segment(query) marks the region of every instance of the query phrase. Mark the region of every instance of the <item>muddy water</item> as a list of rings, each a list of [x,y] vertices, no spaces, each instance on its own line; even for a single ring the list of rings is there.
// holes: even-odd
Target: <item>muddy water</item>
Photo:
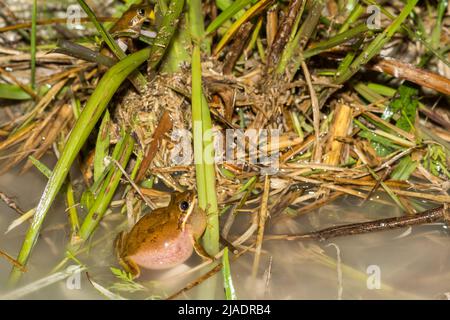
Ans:
[[[393,231],[335,239],[326,243],[273,241],[264,242],[258,274],[254,280],[251,276],[254,254],[249,252],[232,263],[231,267],[238,297],[242,299],[268,298],[277,299],[410,299],[418,298],[434,299],[443,297],[450,289],[450,249],[447,231],[442,225],[436,224]],[[318,212],[295,219],[268,221],[268,233],[295,233],[332,225],[338,221],[345,223],[398,215],[398,211],[392,206],[384,206],[368,203],[360,207],[355,199],[346,199],[323,208]],[[63,200],[59,199],[48,215],[42,233],[28,265],[28,271],[23,277],[20,287],[48,277],[51,270],[62,260],[69,233]],[[109,267],[118,266],[113,255],[112,244],[119,223],[125,219],[117,212],[108,215],[96,232],[90,251],[80,256],[81,262],[87,266],[91,280],[105,288],[109,288],[120,281],[113,276]],[[147,289],[131,293],[127,291],[116,291],[126,298],[159,298],[175,292],[202,273],[186,273],[201,262],[199,258],[193,256],[186,264],[172,270],[155,272],[145,272],[139,282]],[[36,205],[45,185],[45,178],[34,169],[22,176],[12,173],[2,176],[0,180],[0,191],[14,197],[24,211]],[[100,299],[106,298],[96,290],[84,272],[27,294],[18,294],[13,297],[29,298]],[[16,257],[28,225],[28,221],[5,235],[6,228],[19,215],[0,202],[0,249]],[[10,292],[6,285],[11,267],[6,260],[0,258],[0,295]],[[245,217],[237,218],[233,232],[238,234],[247,228],[249,223]],[[201,285],[180,298],[192,298],[201,297]],[[221,273],[208,284],[218,281],[216,298],[222,298]],[[75,263],[70,261],[60,271]]]

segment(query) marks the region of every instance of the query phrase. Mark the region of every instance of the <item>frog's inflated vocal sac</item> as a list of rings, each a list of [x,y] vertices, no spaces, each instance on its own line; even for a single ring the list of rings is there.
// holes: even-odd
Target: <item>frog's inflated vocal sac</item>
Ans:
[[[191,255],[194,249],[203,257],[204,250],[199,246],[198,241],[204,232],[206,227],[206,215],[204,211],[194,208],[191,212],[190,207],[194,197],[194,192],[185,192],[173,195],[170,203],[167,207],[157,209],[142,217],[134,226],[128,234],[122,233],[116,238],[116,253],[120,263],[124,269],[135,277],[139,277],[140,273],[140,267],[148,269],[164,269],[173,267],[186,261]]]

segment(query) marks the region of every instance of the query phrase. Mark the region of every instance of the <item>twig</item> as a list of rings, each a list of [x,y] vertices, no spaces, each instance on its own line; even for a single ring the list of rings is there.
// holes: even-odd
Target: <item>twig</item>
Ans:
[[[172,300],[181,294],[189,290],[203,282],[211,277],[221,270],[222,266],[222,263],[219,263],[219,264],[205,274],[191,282],[183,288],[177,292],[167,297],[167,300]]]
[[[3,27],[0,28],[0,33],[1,33],[14,30],[30,28],[32,24],[31,21],[30,22],[26,22],[13,25],[7,25]],[[46,25],[63,24],[67,24],[67,18],[51,18],[53,19],[38,20],[36,21],[36,25]],[[97,17],[98,22],[114,22],[118,20],[118,18],[114,17]],[[85,17],[81,17],[79,21],[81,23],[86,23],[90,22],[90,18]]]
[[[317,163],[321,162],[322,151],[320,141],[320,111],[318,99],[316,94],[311,80],[311,76],[308,68],[305,62],[301,63],[302,68],[308,87],[310,94],[313,113],[314,132],[315,136],[315,144],[313,160]]]
[[[266,236],[264,240],[318,240],[323,241],[332,238],[343,236],[356,235],[402,228],[409,226],[418,225],[442,221],[448,223],[449,221],[444,206],[439,206],[414,215],[409,215],[366,222],[332,227],[321,230],[299,235],[278,235]]]
[[[236,38],[231,46],[229,51],[224,61],[223,74],[231,74],[235,65],[241,54],[248,41],[253,25],[251,22],[246,22],[240,27],[239,32],[239,37]]]
[[[112,158],[110,158],[110,161],[112,161],[122,173],[139,195],[149,207],[149,208],[154,209],[156,206],[148,199],[145,196],[141,190],[131,178],[125,170],[118,161]]]
[[[383,59],[378,61],[370,67],[374,70],[387,73],[395,77],[395,78],[407,80],[417,84],[437,91],[446,95],[450,95],[450,80],[440,75],[427,70],[421,69],[414,66],[410,64],[406,63],[391,58],[387,59]]]
[[[2,192],[0,192],[0,199],[9,207],[15,211],[20,215],[21,215],[24,213],[22,209],[17,205],[15,201],[4,193]]]
[[[289,40],[292,28],[294,24],[302,6],[304,0],[291,0],[287,13],[287,15],[280,25],[279,29],[278,29],[276,34],[275,39],[270,48],[270,51],[267,58],[267,61],[269,68],[276,66],[280,58],[282,51],[285,47]]]
[[[12,264],[22,272],[26,272],[27,271],[25,267],[16,260],[6,253],[1,250],[0,251],[0,256],[4,257],[6,260]]]

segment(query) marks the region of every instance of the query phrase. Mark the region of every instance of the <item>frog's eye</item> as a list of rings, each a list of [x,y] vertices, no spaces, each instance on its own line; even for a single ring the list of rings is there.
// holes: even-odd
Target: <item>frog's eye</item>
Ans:
[[[141,8],[137,9],[137,14],[140,16],[144,17],[145,15],[145,10],[144,8]]]
[[[179,205],[180,210],[184,212],[184,211],[188,210],[190,205],[188,201],[181,201]]]

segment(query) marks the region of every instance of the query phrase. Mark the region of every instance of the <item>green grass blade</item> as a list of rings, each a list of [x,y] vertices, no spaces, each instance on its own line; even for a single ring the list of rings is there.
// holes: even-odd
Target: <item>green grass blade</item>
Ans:
[[[213,32],[218,28],[225,22],[232,17],[242,9],[252,2],[255,2],[252,0],[237,0],[223,11],[222,11],[220,15],[210,23],[206,30],[206,34],[209,34]]]
[[[196,169],[196,173],[197,189],[200,209],[201,208],[207,211],[208,217],[207,228],[203,237],[203,241],[205,249],[209,254],[213,256],[219,252],[219,229],[218,212],[215,183],[216,184],[214,158],[214,149],[212,133],[212,125],[210,113],[207,101],[203,94],[202,85],[201,59],[200,44],[203,37],[202,27],[197,24],[203,24],[203,19],[198,19],[202,16],[201,5],[201,1],[197,0],[190,0],[189,14],[191,26],[191,34],[194,44],[192,59],[192,96],[191,101],[192,107],[193,127],[194,149],[194,157]]]
[[[395,168],[391,174],[390,177],[395,180],[405,180],[409,179],[411,175],[416,169],[418,164],[417,161],[413,161],[410,156],[405,156],[399,163]]]
[[[108,175],[103,184],[101,189],[80,228],[80,237],[83,241],[87,240],[98,225],[101,219],[105,213],[114,195],[122,176],[122,171],[115,165]],[[122,168],[126,167],[134,146],[133,138],[127,133],[116,146],[112,158],[115,159]]]
[[[36,28],[37,22],[37,0],[33,0],[32,13],[32,25],[30,42],[31,60],[31,85],[32,89],[35,89],[36,83],[36,39],[37,31],[36,33],[37,27]]]
[[[304,59],[306,59],[316,55],[328,49],[330,49],[348,41],[348,40],[353,39],[363,33],[369,30],[366,24],[360,24],[354,28],[339,34],[325,41],[324,41],[305,51],[303,54]]]
[[[225,294],[226,300],[237,300],[237,296],[235,290],[232,279],[230,266],[229,259],[229,251],[227,247],[224,250],[222,261],[223,266],[222,268],[224,283]]]
[[[51,177],[52,173],[51,169],[50,169],[43,163],[34,157],[33,156],[29,156],[28,158],[33,164],[45,177],[49,179]]]
[[[94,182],[98,181],[103,172],[106,168],[105,162],[104,160],[108,153],[110,142],[109,126],[110,120],[110,113],[106,110],[101,123],[98,135],[95,149],[94,162]]]
[[[66,202],[68,215],[72,233],[71,234],[71,240],[75,238],[77,236],[79,229],[79,222],[78,215],[75,198],[72,183],[68,182],[70,183],[67,183],[66,198]]]
[[[32,98],[32,97],[21,88],[18,86],[10,84],[0,83],[0,99],[22,100],[28,100]]]
[[[175,32],[177,29],[179,17],[183,10],[184,6],[184,0],[172,0],[169,5],[169,8],[166,14],[164,15],[162,23],[157,35],[152,46],[150,57],[148,63],[148,67],[149,71],[153,71],[158,65],[165,53]]]
[[[226,10],[227,8],[233,4],[233,1],[231,0],[216,0],[215,3],[218,8],[222,11]]]
[[[353,9],[348,17],[343,24],[338,32],[339,34],[344,32],[348,30],[351,24],[358,20],[359,18],[364,12],[365,11],[363,6],[359,4],[356,4],[356,5]]]
[[[126,55],[116,42],[115,42],[113,38],[100,22],[97,19],[95,14],[92,10],[86,3],[84,0],[77,0],[94,25],[97,30],[100,34],[103,40],[107,45],[113,52],[117,58],[121,60],[126,57]]]
[[[448,0],[440,0],[438,5],[437,12],[436,24],[432,31],[431,36],[431,44],[433,48],[438,49],[440,43],[442,30],[442,26],[443,18],[445,14],[448,4]]]

